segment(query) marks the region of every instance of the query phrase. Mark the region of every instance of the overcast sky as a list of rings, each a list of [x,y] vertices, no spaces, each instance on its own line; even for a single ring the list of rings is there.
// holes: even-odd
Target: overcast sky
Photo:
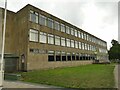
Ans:
[[[8,0],[7,7],[7,9],[12,11],[16,12],[26,5],[29,4],[33,5],[51,14],[68,22],[90,33],[94,35],[103,40],[107,41],[108,50],[110,48],[111,44],[111,40],[114,39],[118,40],[118,2],[119,0],[83,0]],[[4,0],[0,0],[0,7],[4,7]]]

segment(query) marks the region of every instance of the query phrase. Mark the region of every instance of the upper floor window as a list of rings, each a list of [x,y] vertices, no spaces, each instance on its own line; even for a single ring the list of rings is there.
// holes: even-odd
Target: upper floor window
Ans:
[[[54,44],[54,35],[50,34],[48,34],[48,44]]]
[[[84,43],[82,43],[82,44],[82,48],[84,51],[85,47]]]
[[[49,28],[53,28],[53,20],[49,18],[48,19],[47,25]]]
[[[67,47],[70,47],[70,39],[66,39]]]
[[[29,32],[29,41],[33,41],[38,42],[38,31],[33,29],[30,29]]]
[[[75,29],[71,28],[71,35],[74,35],[74,30]]]
[[[79,30],[78,33],[78,37],[81,38],[81,34]]]
[[[69,34],[70,34],[70,29],[67,25],[66,27],[66,33]]]
[[[55,36],[55,45],[60,45],[60,37],[59,36]]]
[[[39,22],[41,25],[45,25],[46,27],[46,17],[42,15],[39,15]]]
[[[85,42],[85,50],[87,50],[87,44]]]
[[[44,43],[48,42],[47,41],[46,33],[40,32],[39,37],[39,42]]]
[[[38,23],[38,13],[34,11],[30,10],[30,21],[37,23]]]
[[[81,49],[81,42],[79,42],[79,49]]]
[[[74,40],[71,40],[71,47],[75,48],[74,47]]]
[[[54,21],[54,29],[59,31],[60,29],[60,23],[56,21]]]
[[[84,39],[84,34],[85,33],[81,32],[81,38]]]
[[[61,37],[61,46],[65,46],[65,38]]]
[[[86,41],[86,33],[84,33],[84,38]]]
[[[64,32],[65,32],[65,25],[63,24],[61,24],[61,31]]]
[[[78,48],[78,43],[79,42],[75,41],[75,48]]]
[[[78,36],[77,31],[75,28],[75,36],[77,37]]]

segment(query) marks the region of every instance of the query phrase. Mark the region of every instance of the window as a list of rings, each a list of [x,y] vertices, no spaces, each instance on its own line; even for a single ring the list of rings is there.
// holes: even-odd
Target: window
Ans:
[[[81,38],[84,39],[84,36],[82,32],[81,33]]]
[[[87,44],[85,42],[85,50],[87,50]]]
[[[76,38],[78,35],[77,34],[77,30],[75,30],[75,34]]]
[[[49,28],[53,28],[53,20],[49,18],[48,19],[47,25]]]
[[[88,43],[88,50],[90,50],[90,45]]]
[[[39,24],[47,26],[46,25],[46,17],[42,15],[39,15]]]
[[[84,38],[86,41],[86,34],[84,32]]]
[[[72,53],[72,60],[75,60],[75,53]]]
[[[78,48],[78,43],[79,42],[75,41],[75,48]]]
[[[70,34],[70,29],[67,25],[66,27],[66,33],[69,34]]]
[[[34,51],[34,49],[29,49],[29,52],[33,53]]]
[[[48,61],[54,61],[54,51],[48,51]]]
[[[76,53],[76,60],[79,60],[79,53]]]
[[[79,42],[79,49],[81,49],[81,42]]]
[[[70,47],[70,39],[66,39],[67,47]]]
[[[82,43],[82,48],[84,51],[84,43]]]
[[[60,45],[60,37],[59,36],[55,36],[55,45]]]
[[[30,29],[29,34],[29,41],[33,41],[38,42],[38,31],[36,30]]]
[[[56,61],[61,61],[61,55],[60,51],[57,51],[55,52],[56,56]]]
[[[66,53],[65,52],[61,52],[62,57],[62,61],[66,61]]]
[[[30,21],[37,23],[38,23],[38,13],[34,11],[30,10]]]
[[[48,34],[48,44],[54,44],[54,35]]]
[[[78,33],[78,37],[81,38],[81,34],[79,30]]]
[[[39,42],[44,43],[46,43],[47,42],[46,33],[40,32],[39,38]]]
[[[71,35],[74,35],[74,30],[75,29],[71,28]]]
[[[65,38],[61,37],[61,46],[65,46]]]
[[[89,38],[89,35],[87,35],[87,42]]]
[[[71,54],[69,53],[67,53],[67,60],[70,61],[71,61]]]
[[[61,32],[65,32],[65,25],[63,24],[61,24]]]
[[[54,22],[54,29],[59,31],[60,30],[60,26],[59,22],[55,21]]]
[[[75,48],[74,47],[74,40],[71,40],[71,47]]]

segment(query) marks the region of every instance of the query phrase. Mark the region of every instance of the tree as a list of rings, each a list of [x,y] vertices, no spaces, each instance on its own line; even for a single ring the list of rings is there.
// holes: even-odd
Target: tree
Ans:
[[[120,44],[118,43],[119,42],[113,39],[111,42],[112,46],[108,52],[109,54],[109,58],[110,60],[115,59],[113,60],[117,59],[120,59]]]
[[[113,39],[112,39],[111,43],[113,46],[119,44],[119,42]]]

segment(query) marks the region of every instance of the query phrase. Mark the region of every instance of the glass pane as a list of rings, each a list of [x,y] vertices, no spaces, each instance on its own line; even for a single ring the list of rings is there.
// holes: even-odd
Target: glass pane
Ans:
[[[30,29],[29,39],[30,41],[34,41],[38,42],[38,31],[36,30]]]

